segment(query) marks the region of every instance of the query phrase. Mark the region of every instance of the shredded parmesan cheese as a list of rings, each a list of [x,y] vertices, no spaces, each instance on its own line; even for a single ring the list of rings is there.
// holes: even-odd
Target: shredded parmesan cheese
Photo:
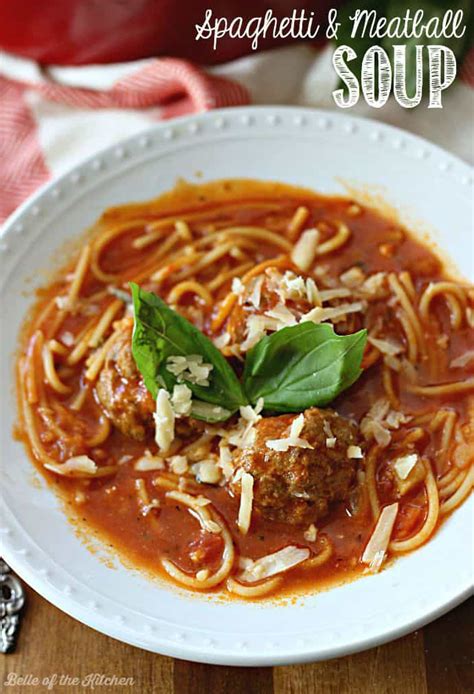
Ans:
[[[273,439],[267,440],[266,445],[267,448],[280,452],[284,452],[288,451],[290,447],[311,449],[315,448],[306,441],[307,440],[301,439],[293,439],[289,438],[283,439]]]
[[[187,459],[185,455],[177,455],[169,458],[168,461],[171,470],[174,474],[181,475],[188,471],[188,463]]]
[[[168,450],[174,438],[175,415],[171,405],[169,393],[164,389],[160,388],[157,395],[156,404],[156,410],[154,414],[155,428],[155,440],[160,450],[164,452]]]
[[[294,418],[291,424],[290,431],[290,438],[298,438],[302,431],[304,427],[304,414],[302,413],[295,418]]]
[[[202,355],[191,355],[185,356],[177,355],[168,357],[166,365],[167,370],[176,376],[178,383],[181,383],[186,380],[191,383],[201,386],[209,386],[209,376],[213,368],[212,364],[204,363]]]
[[[310,303],[315,306],[319,306],[323,303],[316,283],[311,277],[306,280],[306,290],[307,298]]]
[[[321,305],[321,300],[318,288],[313,278],[305,278],[290,271],[286,271],[283,276],[274,270],[269,276],[271,281],[270,287],[279,297],[283,303],[289,300],[293,301],[306,300],[313,305]]]
[[[228,446],[221,445],[219,449],[219,465],[226,480],[230,480],[232,476],[234,471],[234,467],[232,463],[232,455],[230,450]]]
[[[249,295],[249,301],[256,309],[260,309],[261,297],[261,292],[264,279],[263,276],[258,276],[260,277],[255,278],[252,289]]]
[[[259,398],[254,409],[250,406],[242,406],[240,409],[240,417],[236,426],[226,433],[226,442],[239,448],[245,448],[253,445],[256,433],[253,426],[262,418],[261,414],[264,404],[263,398]]]
[[[372,406],[366,415],[361,421],[360,428],[362,434],[366,440],[374,439],[382,447],[387,447],[391,440],[391,434],[389,430],[398,429],[401,424],[408,422],[412,418],[400,412],[390,409],[390,402],[385,398],[379,398]]]
[[[264,403],[264,398],[259,398],[254,408],[249,405],[245,406],[241,406],[239,410],[241,417],[245,420],[249,422],[256,423],[262,418],[260,413],[263,409]]]
[[[291,311],[282,303],[278,303],[274,308],[265,312],[265,316],[275,319],[277,322],[276,330],[286,327],[293,326],[297,324],[297,320]]]
[[[354,445],[349,445],[347,449],[347,457],[350,459],[362,459],[363,457],[362,449],[358,446]]]
[[[238,580],[248,583],[253,583],[283,572],[288,570],[307,560],[311,554],[309,548],[301,548],[290,545],[274,553],[262,557],[255,561],[243,557],[246,565],[242,573],[238,576]]]
[[[367,414],[367,416],[380,421],[384,419],[388,412],[390,408],[390,402],[385,398],[379,398],[371,407]]]
[[[240,347],[242,352],[249,350],[265,335],[267,331],[275,331],[282,327],[281,323],[277,319],[262,315],[250,315],[247,320],[246,325],[246,339],[242,342]]]
[[[340,280],[343,284],[352,289],[359,287],[364,281],[366,276],[359,267],[355,266],[346,271],[340,275]]]
[[[218,466],[217,461],[210,459],[209,460],[205,460],[195,464],[192,468],[198,482],[208,484],[218,484],[221,478],[221,471]]]
[[[371,570],[375,572],[379,570],[384,560],[398,511],[399,504],[397,502],[383,508],[374,530],[366,546],[362,557],[362,561],[369,566]]]
[[[370,296],[374,298],[380,298],[388,294],[386,279],[388,275],[384,272],[380,272],[369,276],[362,284],[360,291],[364,294]]]
[[[351,291],[345,287],[335,287],[337,288],[324,290],[320,291],[319,295],[322,302],[330,301],[334,299],[342,298],[346,298],[351,295]]]
[[[235,472],[233,476],[233,482],[236,483],[240,481],[244,472],[243,468],[238,468]]]
[[[134,465],[134,469],[138,471],[144,472],[148,471],[161,470],[165,468],[164,459],[160,457],[149,454],[145,454],[136,461]]]
[[[254,478],[249,472],[243,472],[240,480],[241,488],[241,493],[239,511],[237,524],[241,533],[245,535],[249,531],[253,504],[253,494]]]
[[[299,436],[304,426],[304,415],[303,413],[296,417],[295,417],[291,424],[288,437],[279,439],[270,439],[266,441],[266,447],[273,450],[281,452],[286,452],[291,447],[313,449],[314,447],[306,440]]]
[[[377,444],[384,448],[388,446],[391,440],[391,436],[390,432],[380,421],[374,420],[367,425],[364,430],[364,420],[362,420],[361,425],[361,430],[363,434],[370,439],[371,437],[374,438]]]
[[[178,384],[174,386],[171,398],[171,402],[174,412],[178,416],[187,416],[191,413],[192,401],[192,391],[186,384]]]
[[[221,349],[229,344],[231,337],[229,333],[225,332],[213,339],[213,342],[215,346],[219,349]]]
[[[399,411],[394,410],[390,410],[387,415],[385,421],[388,427],[392,429],[398,429],[401,424],[405,424],[412,418]]]
[[[410,455],[403,456],[393,461],[393,466],[395,470],[397,475],[400,479],[405,480],[408,476],[416,464],[418,460],[417,454],[408,454]]]
[[[232,288],[232,293],[238,296],[241,296],[244,292],[245,288],[240,278],[236,277],[234,277],[232,281],[231,290]]]
[[[287,271],[280,280],[277,292],[281,299],[285,301],[289,299],[294,300],[302,299],[306,297],[306,287],[304,278],[295,274],[291,271]]]
[[[308,270],[315,258],[320,235],[318,229],[307,229],[302,234],[293,248],[291,255],[291,259],[297,267],[304,271]]]
[[[366,305],[362,302],[354,302],[342,304],[336,307],[329,307],[325,308],[319,307],[315,307],[301,317],[300,322],[301,323],[310,321],[317,324],[329,320],[336,322],[345,319],[347,315],[356,312],[363,311]]]

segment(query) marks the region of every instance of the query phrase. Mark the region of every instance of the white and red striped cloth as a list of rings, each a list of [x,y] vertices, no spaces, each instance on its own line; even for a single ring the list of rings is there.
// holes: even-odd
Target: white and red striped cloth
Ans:
[[[85,157],[123,138],[144,130],[158,120],[210,109],[249,103],[270,104],[290,104],[334,108],[331,94],[337,80],[331,64],[332,46],[317,50],[306,44],[300,44],[252,55],[205,71],[185,61],[171,58],[152,59],[117,65],[39,68],[35,63],[0,53],[0,223],[39,186],[50,178],[66,171]],[[474,49],[463,63],[458,82],[444,95],[443,110],[428,110],[424,105],[412,110],[404,110],[393,99],[382,109],[374,110],[359,102],[350,112],[380,119],[424,136],[472,163],[474,159],[474,120]]]
[[[150,60],[138,66],[113,66],[51,70],[43,74],[34,64],[3,55],[0,73],[0,222],[40,185],[54,175],[68,169],[85,156],[122,138],[149,127],[152,122],[185,114],[249,102],[249,95],[244,87],[224,78],[209,75],[187,62],[170,58]],[[80,81],[88,82],[93,86],[81,86]],[[121,73],[119,79],[110,79]]]

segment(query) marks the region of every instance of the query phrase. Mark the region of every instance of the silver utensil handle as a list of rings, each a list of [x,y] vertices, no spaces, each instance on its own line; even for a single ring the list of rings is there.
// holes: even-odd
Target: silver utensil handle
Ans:
[[[10,567],[0,558],[0,652],[5,654],[12,650],[15,645],[20,622],[20,614],[25,602],[25,593],[21,582],[12,572]]]

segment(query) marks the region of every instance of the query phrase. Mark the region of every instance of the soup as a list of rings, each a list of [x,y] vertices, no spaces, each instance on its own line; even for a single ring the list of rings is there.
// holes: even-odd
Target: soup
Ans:
[[[474,290],[467,283],[452,279],[432,250],[396,221],[350,199],[320,195],[307,190],[269,182],[230,180],[194,186],[183,183],[157,200],[108,209],[81,242],[79,251],[39,293],[31,315],[25,323],[18,363],[20,433],[38,469],[65,498],[83,522],[135,565],[194,591],[219,591],[245,599],[308,592],[382,569],[389,561],[428,542],[447,515],[463,502],[472,488]]]

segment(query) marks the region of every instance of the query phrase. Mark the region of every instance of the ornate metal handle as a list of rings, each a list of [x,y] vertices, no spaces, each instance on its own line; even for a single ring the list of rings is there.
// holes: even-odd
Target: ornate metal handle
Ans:
[[[25,599],[24,589],[20,581],[11,571],[10,567],[0,558],[0,653],[6,653],[13,649],[15,644],[20,618],[20,612],[24,605]]]

